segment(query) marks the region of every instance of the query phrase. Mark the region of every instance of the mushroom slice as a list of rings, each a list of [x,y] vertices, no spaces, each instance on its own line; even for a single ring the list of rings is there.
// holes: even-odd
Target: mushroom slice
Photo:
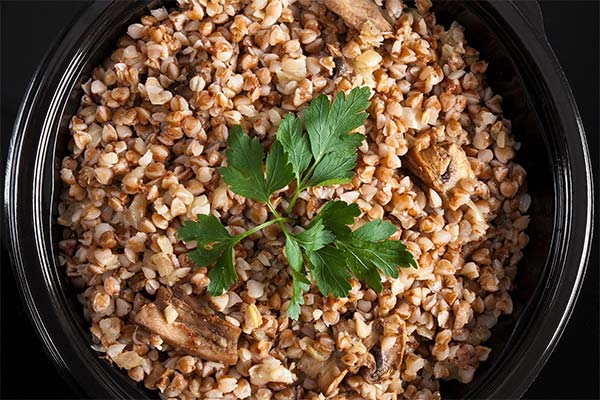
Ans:
[[[445,143],[443,144],[434,144],[423,150],[418,149],[414,147],[410,149],[405,158],[405,164],[409,171],[418,177],[427,185],[445,196],[449,190],[456,186],[459,181],[464,178],[476,178],[465,153],[460,146],[454,143]]]
[[[392,25],[386,20],[381,12],[381,8],[370,0],[322,0],[322,3],[333,12],[342,18],[347,25],[357,30],[358,32],[371,31],[370,33],[388,33],[392,32]]]
[[[202,306],[193,299],[178,291],[174,293],[164,289],[158,291],[156,301],[143,306],[135,317],[135,322],[149,331],[159,335],[164,341],[180,350],[206,360],[221,362],[227,365],[236,364],[238,356],[237,352],[238,340],[241,330],[235,326],[206,311],[206,307]],[[174,308],[177,313],[177,317],[172,323],[168,323],[164,314],[164,309],[168,306]]]
[[[149,389],[156,389],[156,384],[162,377],[166,375],[170,375],[174,370],[164,368],[163,363],[154,360],[152,369],[150,373],[144,379],[144,386]]]
[[[139,272],[127,280],[130,290],[131,288],[134,292],[138,292],[144,289],[146,284],[147,280],[143,273]]]
[[[341,320],[336,324],[332,326],[333,336],[336,340],[341,334],[349,334],[350,338],[353,343],[361,340],[356,334],[354,322],[350,319],[345,320]]]
[[[380,328],[378,332],[378,325],[380,325],[380,321],[375,321],[374,326],[370,333],[366,338],[362,339],[356,334],[355,324],[353,320],[341,320],[336,324],[332,326],[333,332],[333,337],[336,338],[341,334],[347,333],[349,335],[352,342],[353,343],[361,342],[367,350],[370,350],[375,344],[379,338],[380,334]]]
[[[336,351],[326,360],[319,360],[314,358],[307,353],[303,354],[303,355],[298,362],[297,369],[301,371],[309,377],[317,381],[322,394],[323,394],[328,398],[334,396],[337,392],[337,388],[349,371],[340,361],[339,358],[341,353]]]
[[[177,86],[173,88],[173,92],[177,95],[183,96],[185,98],[191,98],[194,94],[194,93],[189,86],[189,81],[185,80],[186,81],[180,82]]]
[[[354,374],[363,369],[370,371],[375,369],[375,360],[373,356],[369,351],[378,342],[380,334],[376,329],[372,329],[371,333],[365,338],[361,340],[356,333],[355,324],[351,319],[339,322],[333,326],[333,330],[334,338],[336,338],[341,334],[348,334],[353,347],[347,352],[352,355],[348,355],[341,353],[339,355],[341,364],[351,373]]]
[[[161,287],[157,290],[155,303],[162,309],[171,303],[177,308],[188,307],[198,314],[213,314],[216,312],[205,303],[200,301],[199,299],[185,294],[181,288],[176,287],[172,290],[164,287]]]
[[[465,152],[460,146],[454,143],[445,143],[441,144],[435,144],[423,150],[421,150],[415,147],[411,148],[404,159],[404,164],[410,172],[419,178],[424,184],[438,192],[446,202],[447,202],[449,193],[458,183],[462,179],[468,178],[475,179],[476,177],[471,167]],[[477,224],[477,237],[481,237],[484,234],[488,227],[485,217],[473,201],[470,199],[464,203],[470,210],[470,212]]]
[[[337,357],[333,356],[328,361],[318,379],[318,383],[322,393],[328,398],[333,396],[337,393],[339,384],[341,383],[348,372],[348,370],[340,366],[337,361]]]
[[[321,391],[327,398],[335,394],[340,383],[341,383],[349,370],[342,365],[339,360],[340,353],[336,352],[325,361],[320,361],[316,360],[307,354],[304,354],[299,361],[297,366],[299,370],[306,374],[309,377],[317,380]]]
[[[375,359],[375,368],[367,369],[364,376],[366,381],[370,383],[375,383],[390,377],[395,370],[399,370],[403,360],[406,343],[406,331],[404,321],[397,315],[393,315],[383,320],[379,327],[381,334],[379,342],[370,350]]]
[[[325,368],[326,362],[317,360],[312,357],[307,353],[304,353],[299,360],[297,365],[297,369],[301,371],[309,377],[315,379]],[[333,358],[333,354],[332,356],[329,358]]]

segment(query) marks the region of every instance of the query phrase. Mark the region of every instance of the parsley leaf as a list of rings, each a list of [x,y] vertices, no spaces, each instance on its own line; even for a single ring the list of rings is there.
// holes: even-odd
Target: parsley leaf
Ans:
[[[223,249],[223,252],[221,256],[217,261],[215,266],[209,271],[208,275],[210,279],[208,290],[211,296],[218,296],[224,293],[222,291],[229,289],[231,285],[237,281],[237,272],[236,272],[233,260],[233,247],[236,243],[231,243]]]
[[[311,225],[308,229],[301,233],[295,236],[295,240],[299,243],[299,245],[307,251],[315,251],[320,249],[327,244],[332,242],[336,238],[330,231],[326,230],[322,221],[317,221],[315,224]]]
[[[351,276],[346,265],[346,260],[343,252],[339,249],[331,245],[328,245],[317,251],[311,252],[307,252],[307,256],[309,260],[312,273],[316,281],[320,291],[325,296],[331,294],[335,297],[346,297],[351,287],[349,280]]]
[[[308,136],[302,132],[302,120],[289,113],[282,121],[277,132],[277,140],[283,147],[287,155],[297,181],[300,182],[302,178],[302,174],[307,170],[312,158]]]
[[[217,218],[211,214],[207,215],[199,214],[197,217],[198,221],[188,220],[184,221],[183,225],[179,228],[178,233],[179,238],[184,241],[196,241],[200,245],[204,245],[215,242],[227,240],[233,238]]]
[[[310,288],[310,281],[305,277],[306,273],[304,269],[304,262],[302,254],[302,249],[308,252],[318,250],[334,240],[334,235],[330,232],[324,229],[323,221],[318,221],[300,234],[294,235],[285,231],[286,241],[286,255],[292,269],[291,273],[292,279],[292,296],[287,311],[287,315],[294,319],[298,318],[300,310],[300,305],[304,303],[303,293]]]
[[[397,230],[391,223],[375,219],[349,234],[336,239],[335,243],[336,247],[343,251],[348,267],[357,278],[366,281],[369,286],[378,292],[383,288],[377,270],[393,278],[398,278],[398,266],[407,267],[406,256],[406,246],[398,240],[385,240]]]
[[[301,249],[299,244],[294,235],[286,231],[284,233],[286,237],[286,243],[285,248],[286,256],[290,265],[294,271],[301,272],[303,269],[303,259]]]
[[[318,163],[324,154],[335,151],[340,152],[354,152],[356,148],[356,140],[347,140],[345,136],[351,136],[351,131],[363,125],[367,117],[366,109],[369,105],[370,88],[366,87],[353,89],[347,97],[343,92],[338,93],[332,105],[323,93],[313,100],[308,108],[304,110],[304,120],[310,141],[311,151],[315,159]],[[362,134],[359,139],[362,141]]]
[[[316,166],[314,171],[308,182],[307,186],[326,186],[336,184],[342,184],[350,182],[353,176],[357,158],[355,153],[348,157],[342,157],[337,153],[327,153],[323,158]]]
[[[243,132],[240,126],[236,125],[230,129],[228,140],[228,149],[226,152],[228,166],[219,169],[225,183],[227,183],[232,191],[238,194],[251,199],[263,202],[268,202],[270,194],[268,192],[264,177],[264,167],[263,163],[264,153],[264,149],[258,138],[251,138]]]
[[[291,165],[288,163],[288,159],[280,142],[274,141],[266,158],[266,192],[269,197],[276,191],[286,186],[292,181],[294,177]]]
[[[404,267],[412,266],[417,268],[417,264],[402,242],[394,240],[386,240],[396,231],[396,227],[387,221],[377,220],[372,221],[353,231],[346,225],[351,225],[361,212],[356,204],[348,204],[342,201],[331,201],[326,204],[308,226],[321,224],[335,235],[335,241],[328,246],[327,254],[337,251],[338,256],[344,261],[342,268],[347,269],[359,280],[364,280],[368,286],[379,292],[382,288],[379,271],[394,278],[398,277],[397,266]],[[334,280],[338,277],[317,270],[316,273],[320,273],[321,283],[317,280],[319,287],[324,283],[328,287],[334,286],[326,281],[330,278]],[[317,257],[322,252],[316,252]],[[328,256],[326,254],[320,258]]]
[[[370,222],[362,226],[353,232],[353,236],[358,240],[373,241],[379,241],[387,239],[396,232],[397,228],[389,222],[378,219]]]
[[[289,184],[293,179],[293,172],[283,148],[279,142],[274,142],[266,158],[266,182],[263,170],[264,149],[257,138],[251,138],[242,131],[240,126],[236,125],[230,131],[228,141],[229,148],[226,153],[229,166],[220,168],[223,179],[230,187],[232,191],[245,197],[262,202],[269,202],[270,197],[273,193]]]
[[[370,88],[365,87],[352,89],[347,96],[341,91],[331,104],[325,93],[317,96],[303,112],[303,119],[295,117],[286,117],[282,122],[278,130],[278,139],[282,144],[294,171],[296,182],[296,192],[289,203],[287,211],[291,211],[300,192],[311,186],[323,186],[348,183],[353,179],[357,158],[357,151],[366,136],[352,131],[362,125],[367,117],[366,109],[369,105]],[[306,135],[302,130],[302,120],[306,128]]]
[[[291,273],[292,279],[292,295],[286,313],[289,316],[293,319],[298,319],[300,311],[300,307],[304,302],[303,293],[309,290],[310,286],[310,282],[306,276],[301,248],[297,237],[300,235],[294,235],[288,232],[285,232],[286,240],[286,255],[289,263],[292,269]],[[312,233],[307,236],[314,236]],[[306,241],[306,238],[299,239]]]
[[[227,289],[238,280],[235,268],[233,264],[233,248],[240,239],[238,236],[231,236],[217,218],[212,215],[197,215],[198,221],[186,220],[182,226],[178,231],[179,238],[184,241],[197,241],[197,248],[189,252],[188,255],[193,262],[199,266],[207,266],[216,262],[216,265],[209,272],[210,281],[208,289],[212,296],[222,295],[223,290]]]
[[[310,282],[304,274],[296,271],[292,271],[292,295],[286,313],[288,316],[297,321],[300,313],[300,306],[304,304],[304,300],[303,293],[309,290],[310,286]]]
[[[343,201],[328,201],[323,207],[317,215],[313,219],[309,225],[309,227],[323,220],[323,223],[326,228],[337,236],[341,236],[350,233],[350,228],[346,225],[350,225],[354,223],[355,218],[359,216],[361,212],[357,204],[349,204]]]
[[[332,153],[340,157],[346,157],[350,156],[355,155],[357,150],[361,145],[364,139],[365,139],[365,135],[355,132],[353,133],[342,135],[339,140],[335,147],[331,149]]]

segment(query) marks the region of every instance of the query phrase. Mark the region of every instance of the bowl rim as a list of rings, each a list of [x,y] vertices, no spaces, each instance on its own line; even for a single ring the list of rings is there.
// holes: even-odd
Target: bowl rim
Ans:
[[[69,334],[76,333],[73,321],[69,320],[63,305],[58,301],[56,290],[60,289],[48,274],[46,267],[53,264],[43,252],[54,246],[42,229],[52,216],[45,222],[40,198],[43,178],[38,155],[44,155],[47,150],[42,148],[54,133],[42,132],[38,146],[30,156],[35,156],[35,164],[32,171],[23,151],[24,139],[34,122],[30,114],[40,103],[48,102],[48,87],[58,86],[59,92],[52,94],[47,116],[62,105],[54,99],[66,97],[64,86],[60,92],[60,83],[52,84],[46,71],[65,61],[60,58],[75,52],[71,65],[76,65],[85,54],[71,46],[77,43],[82,31],[89,31],[91,23],[105,18],[104,25],[93,27],[97,36],[102,29],[110,29],[106,25],[107,14],[117,10],[121,13],[130,12],[135,7],[145,9],[147,4],[133,6],[110,2],[96,1],[83,11],[73,23],[70,30],[58,37],[35,73],[25,95],[17,116],[9,146],[4,193],[4,210],[6,214],[10,257],[14,273],[21,288],[21,298],[48,354],[68,381],[85,381],[87,393],[102,397],[144,397],[145,392],[133,386],[139,386],[118,374],[107,373],[98,363],[97,355],[86,348],[82,338],[69,338]],[[563,249],[568,260],[579,260],[568,265],[573,268],[553,291],[547,308],[551,311],[537,329],[538,333],[514,366],[502,380],[500,386],[489,392],[490,396],[501,398],[519,398],[538,374],[556,345],[572,313],[584,277],[592,240],[593,200],[592,170],[582,121],[570,88],[556,57],[544,37],[512,2],[491,2],[490,6],[506,19],[516,36],[527,39],[527,50],[535,60],[543,60],[541,81],[547,86],[557,109],[571,111],[558,116],[566,137],[564,178],[570,190],[564,194],[566,198],[577,202],[577,208],[565,210],[564,223],[577,222],[563,228],[568,245]],[[31,246],[39,263],[44,282],[28,280],[34,273],[32,266],[26,267],[23,254]],[[43,123],[43,129],[52,129],[52,124],[63,112]],[[77,74],[75,70],[57,72],[62,79],[68,74]],[[123,382],[131,383],[125,392],[118,384]],[[32,199],[24,198],[21,193],[34,195]],[[49,315],[48,306],[56,313]],[[561,273],[567,268],[563,263]]]

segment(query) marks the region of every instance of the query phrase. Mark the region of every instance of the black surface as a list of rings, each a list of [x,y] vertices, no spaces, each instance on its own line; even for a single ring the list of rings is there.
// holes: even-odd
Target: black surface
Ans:
[[[0,23],[1,30],[2,116],[1,134],[3,169],[8,140],[15,114],[30,77],[51,42],[84,4],[80,2],[31,1],[7,2],[0,0],[2,19]],[[598,86],[598,28],[599,18],[598,3],[591,1],[543,1],[541,5],[544,16],[546,33],[566,73],[576,98],[586,129],[596,177],[598,173],[599,146],[598,141]],[[598,243],[596,239],[585,282],[573,316],[558,346],[544,369],[526,394],[527,398],[547,399],[552,398],[568,399],[599,398],[598,343],[598,268],[599,262]],[[53,365],[46,357],[21,304],[17,300],[17,295],[4,247],[2,251],[2,288],[1,292],[2,320],[0,328],[1,342],[1,376],[0,380],[1,398],[73,398],[74,394],[57,373]]]

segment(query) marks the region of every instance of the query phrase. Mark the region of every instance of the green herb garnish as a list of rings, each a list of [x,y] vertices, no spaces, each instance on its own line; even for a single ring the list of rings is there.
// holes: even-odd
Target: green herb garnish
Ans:
[[[210,282],[208,289],[212,296],[220,295],[237,281],[233,257],[234,246],[244,238],[270,225],[278,224],[286,237],[285,252],[291,268],[292,296],[286,314],[294,319],[298,318],[301,306],[304,302],[303,295],[310,287],[309,273],[314,278],[321,293],[326,296],[345,297],[351,289],[349,279],[354,276],[379,293],[382,289],[379,272],[394,278],[398,277],[398,267],[417,267],[417,263],[401,241],[388,239],[397,229],[391,223],[377,219],[353,231],[349,227],[360,214],[359,206],[341,201],[328,201],[301,234],[292,234],[291,227],[296,222],[290,216],[298,196],[309,187],[348,183],[353,178],[358,148],[365,137],[352,131],[363,125],[367,117],[370,90],[364,87],[354,89],[346,96],[340,92],[332,102],[323,94],[314,99],[304,111],[302,118],[289,114],[283,119],[278,129],[276,139],[265,158],[265,151],[259,140],[243,133],[240,126],[234,126],[229,132],[227,156],[228,166],[220,168],[221,177],[234,193],[266,204],[273,215],[272,219],[239,235],[231,236],[215,215],[198,215],[198,221],[186,220],[178,232],[180,240],[197,242],[197,248],[189,253],[190,259],[198,266],[214,265],[209,272]],[[295,189],[283,217],[272,203],[271,195],[295,181]]]

